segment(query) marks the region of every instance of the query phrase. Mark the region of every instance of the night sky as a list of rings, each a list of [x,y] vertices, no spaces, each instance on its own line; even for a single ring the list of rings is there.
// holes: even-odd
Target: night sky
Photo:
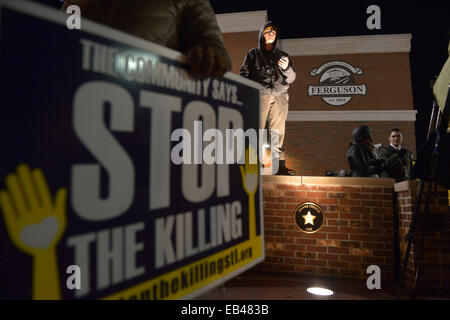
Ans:
[[[346,1],[342,0],[282,1],[210,0],[212,6],[216,13],[225,13],[260,10],[267,10],[269,19],[280,26],[280,38],[302,38],[362,35],[412,33],[410,58],[414,106],[418,111],[416,125],[416,133],[417,151],[423,146],[428,126],[433,98],[429,81],[439,75],[440,71],[448,56],[447,49],[450,38],[450,1],[412,1],[394,0],[374,1],[358,0]],[[366,12],[367,7],[372,4],[377,4],[381,10],[381,30],[369,30],[366,26],[366,21],[369,16]],[[35,0],[56,7],[61,5],[60,0]]]

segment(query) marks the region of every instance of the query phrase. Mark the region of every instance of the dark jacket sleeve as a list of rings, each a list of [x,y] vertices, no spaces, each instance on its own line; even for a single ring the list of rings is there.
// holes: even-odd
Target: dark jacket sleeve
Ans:
[[[251,51],[249,51],[246,56],[240,70],[239,74],[244,77],[249,78],[250,78],[250,71],[254,64],[254,59],[252,53],[251,55]]]
[[[383,160],[386,168],[386,170],[388,170],[396,165],[397,160],[398,161],[401,161],[399,153],[396,152],[392,153],[390,152],[388,148],[383,148],[380,150],[379,157],[379,158]]]
[[[222,34],[218,26],[215,14],[208,0],[190,0],[185,2],[182,11],[180,40],[182,51],[187,52],[193,47],[197,45],[213,49],[215,52],[216,57],[222,58],[222,64],[227,66],[227,70],[231,70],[231,60],[223,42]]]
[[[352,176],[367,177],[378,172],[377,171],[375,164],[368,161],[371,159],[367,159],[361,146],[353,145],[348,149],[347,155],[349,166],[352,172]]]
[[[411,165],[414,160],[414,156],[412,152],[408,151],[407,150],[408,157],[411,163]]]
[[[351,145],[347,153],[347,157],[350,169],[352,172],[352,176],[368,177],[368,167],[366,162],[365,159],[357,146],[353,145]]]
[[[208,0],[188,0],[190,1],[185,1],[182,9],[181,26],[181,34],[182,36],[180,40],[185,48],[189,48],[196,45],[211,46],[225,50],[222,34],[218,26],[215,14]]]
[[[408,172],[408,177],[409,179],[413,179],[414,178],[413,169],[414,156],[412,152],[408,151],[407,152],[407,164],[406,164]]]

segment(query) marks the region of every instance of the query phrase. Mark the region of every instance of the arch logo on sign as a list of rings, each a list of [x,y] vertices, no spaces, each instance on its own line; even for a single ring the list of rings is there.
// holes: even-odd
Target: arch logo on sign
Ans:
[[[311,202],[305,202],[298,205],[294,213],[294,217],[296,224],[303,232],[308,233],[315,233],[320,229],[323,224],[324,220],[324,213],[322,209],[318,204]]]
[[[358,67],[354,67],[346,62],[338,61],[333,61],[322,64],[319,68],[311,70],[310,75],[313,76],[319,76],[319,85],[308,85],[308,96],[319,96],[328,104],[335,106],[340,106],[347,103],[356,95],[366,95],[366,84],[356,84],[355,75],[362,75],[363,73],[362,69]]]

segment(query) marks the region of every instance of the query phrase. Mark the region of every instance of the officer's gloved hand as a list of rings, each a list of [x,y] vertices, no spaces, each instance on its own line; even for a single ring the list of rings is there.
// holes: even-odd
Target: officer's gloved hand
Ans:
[[[231,63],[227,52],[220,48],[213,46],[209,46],[197,45],[188,50],[187,56],[187,60],[190,65],[190,75],[195,78],[200,79],[211,77],[216,78],[222,77],[224,73],[231,70]]]
[[[392,162],[399,158],[400,156],[400,152],[396,152],[392,154],[389,158],[390,161]]]
[[[385,169],[392,168],[396,163],[398,161],[401,159],[400,154],[397,152],[396,152],[389,157],[390,158],[385,159],[385,164],[384,162],[385,168]]]

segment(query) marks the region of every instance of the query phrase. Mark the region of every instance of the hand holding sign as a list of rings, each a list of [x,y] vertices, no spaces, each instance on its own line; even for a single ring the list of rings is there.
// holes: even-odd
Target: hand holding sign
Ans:
[[[49,189],[42,171],[38,169],[31,171],[27,165],[22,164],[17,167],[17,174],[9,174],[6,178],[6,185],[9,190],[0,190],[0,203],[10,239],[19,249],[33,257],[35,265],[33,275],[33,299],[57,299],[61,297],[59,285],[57,262],[55,249],[66,227],[66,206],[67,190],[63,188],[59,189],[53,204]]]
[[[258,166],[255,162],[255,164],[250,164],[249,157],[249,149],[252,154],[250,155],[255,157],[252,159],[256,159],[256,151],[250,146],[246,151],[246,153],[245,170],[243,165],[240,166],[241,174],[245,191],[249,195],[254,195],[255,192],[257,187],[258,181]]]
[[[231,64],[228,58],[227,53],[220,48],[212,46],[205,46],[197,45],[192,48],[188,51],[187,56],[188,61],[191,65],[190,74],[192,77],[201,79],[210,77],[217,78],[221,77],[224,73],[231,70]]]
[[[255,206],[255,194],[258,184],[258,163],[250,164],[254,161],[250,161],[250,159],[256,159],[256,153],[255,149],[251,145],[246,151],[245,170],[242,164],[240,167],[243,185],[244,188],[249,197],[249,239],[256,237]],[[248,157],[250,152],[250,158]]]

